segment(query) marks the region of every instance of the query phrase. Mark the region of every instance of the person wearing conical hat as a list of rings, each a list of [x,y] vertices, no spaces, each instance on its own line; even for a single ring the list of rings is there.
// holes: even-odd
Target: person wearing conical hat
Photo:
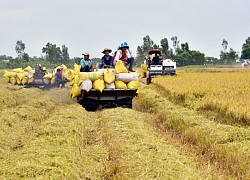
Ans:
[[[122,61],[125,66],[127,66],[129,63],[129,67],[128,70],[131,72],[136,72],[132,69],[133,67],[134,59],[135,58],[131,57],[129,50],[128,52],[129,47],[127,43],[125,42],[123,43],[121,43],[121,44],[118,51],[117,52],[114,59],[114,63],[115,65],[117,61],[120,60]]]
[[[100,67],[102,68],[103,67],[111,67],[112,69],[113,64],[112,60],[112,56],[111,56],[108,54],[112,52],[112,50],[108,48],[106,48],[101,52],[105,55],[101,58],[101,63]]]

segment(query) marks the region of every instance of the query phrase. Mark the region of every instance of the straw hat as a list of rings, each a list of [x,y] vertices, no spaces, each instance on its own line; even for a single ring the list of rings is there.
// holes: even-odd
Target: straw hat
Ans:
[[[91,55],[87,52],[83,53],[81,54],[83,55],[89,56]]]
[[[106,52],[104,51],[109,51],[110,54],[112,51],[111,49],[107,48],[106,48],[101,52],[104,53]]]

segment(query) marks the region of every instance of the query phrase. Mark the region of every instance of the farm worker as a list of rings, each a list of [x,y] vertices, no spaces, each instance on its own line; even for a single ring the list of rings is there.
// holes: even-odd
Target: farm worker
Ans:
[[[113,66],[112,58],[113,57],[108,54],[112,52],[112,50],[108,48],[106,48],[101,52],[105,55],[101,58],[101,65],[100,66],[101,68],[106,66],[107,68],[108,66],[111,67]]]
[[[116,50],[113,55],[112,58],[112,63],[114,66],[114,60],[117,53],[117,50]]]
[[[59,89],[61,83],[62,86],[60,87],[63,88],[65,87],[65,81],[62,80],[62,74],[60,74],[60,69],[58,68],[56,73],[55,74],[56,85]]]
[[[60,74],[64,73],[63,72],[63,66],[61,64],[60,69]]]
[[[84,55],[84,57],[81,61],[80,63],[81,67],[80,72],[88,72],[92,71],[93,61],[90,59],[89,58],[90,54],[87,52],[83,53],[82,55]]]
[[[115,65],[118,60],[124,61],[123,62],[123,63],[125,66],[129,64],[129,66],[128,70],[131,72],[136,72],[132,69],[133,67],[134,59],[135,58],[131,57],[129,50],[128,52],[129,47],[127,43],[125,42],[123,43],[121,43],[121,44],[118,51],[117,52],[114,59],[114,63]]]
[[[160,61],[159,54],[155,54],[153,58],[152,59],[152,63],[150,64],[155,65],[159,65]]]

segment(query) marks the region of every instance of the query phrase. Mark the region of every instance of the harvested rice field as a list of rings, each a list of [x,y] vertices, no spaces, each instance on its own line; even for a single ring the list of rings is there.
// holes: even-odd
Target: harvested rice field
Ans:
[[[244,71],[228,69],[183,69],[178,71],[178,77],[158,77],[152,80],[153,84],[145,85],[141,79],[139,96],[133,99],[133,109],[122,108],[104,109],[94,112],[87,112],[76,100],[70,98],[71,87],[60,89],[43,90],[36,88],[25,88],[0,81],[1,88],[0,99],[0,179],[84,179],[88,180],[105,179],[201,179],[250,179],[250,160],[249,95],[241,96],[242,88],[250,89],[250,81],[245,77],[249,75],[249,71]],[[237,108],[233,108],[232,101],[236,101]],[[3,71],[0,71],[0,76],[3,77]],[[240,83],[235,83],[237,79]]]

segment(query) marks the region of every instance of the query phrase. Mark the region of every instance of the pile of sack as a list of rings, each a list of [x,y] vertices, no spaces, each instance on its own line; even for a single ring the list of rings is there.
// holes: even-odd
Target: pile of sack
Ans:
[[[24,85],[29,84],[34,82],[34,77],[35,71],[36,70],[29,66],[23,69],[21,68],[16,68],[10,71],[4,70],[4,82],[7,83],[5,84],[10,83],[14,85]],[[62,64],[61,66],[56,67],[54,72],[49,72],[45,71],[45,75],[43,76],[43,80],[45,84],[50,84],[48,83],[55,84],[55,79],[54,75],[57,69],[62,69],[62,75],[65,79],[69,77],[72,77],[74,73],[73,74],[72,70],[68,70],[66,66]]]
[[[7,83],[5,84],[10,83],[14,85],[17,84],[22,85],[20,84],[25,85],[25,84],[34,82],[34,80],[33,76],[35,72],[36,71],[29,66],[23,69],[21,68],[16,68],[11,71],[4,70],[4,82]]]
[[[108,69],[104,71],[86,72],[80,72],[81,65],[74,64],[74,77],[71,77],[70,82],[71,87],[72,85],[72,89],[70,94],[72,99],[73,98],[74,98],[81,95],[81,90],[90,91],[92,88],[101,92],[105,89],[137,89],[137,94],[139,93],[138,86],[139,86],[138,77],[138,73],[136,72],[128,72],[127,68],[123,65],[122,61],[118,61],[116,64],[115,69]]]

